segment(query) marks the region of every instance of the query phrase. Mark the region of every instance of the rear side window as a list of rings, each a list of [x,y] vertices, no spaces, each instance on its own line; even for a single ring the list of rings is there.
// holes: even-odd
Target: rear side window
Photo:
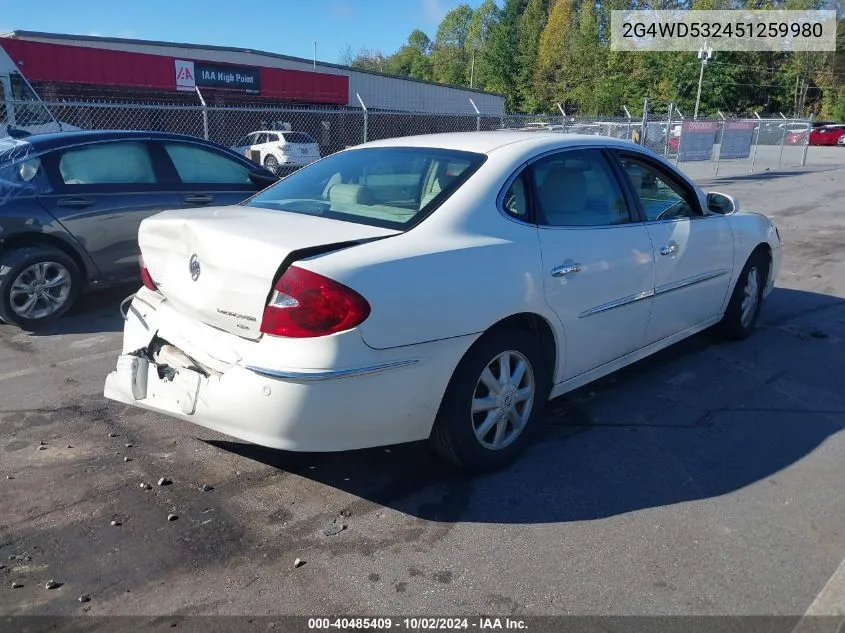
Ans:
[[[537,224],[549,226],[604,226],[630,223],[630,217],[626,203],[616,179],[602,153],[597,150],[566,151],[540,160],[530,167],[530,174],[537,197]]]
[[[173,164],[181,181],[187,184],[245,184],[250,183],[250,171],[247,166],[235,160],[198,145],[178,143],[164,143],[165,149]]]
[[[96,144],[89,146],[69,149],[62,152],[59,161],[59,172],[62,182],[67,185],[153,184],[157,182],[151,157],[144,142],[116,142]]]
[[[287,132],[282,134],[283,138],[287,143],[304,144],[313,144],[317,142],[311,137],[307,134],[298,132]]]

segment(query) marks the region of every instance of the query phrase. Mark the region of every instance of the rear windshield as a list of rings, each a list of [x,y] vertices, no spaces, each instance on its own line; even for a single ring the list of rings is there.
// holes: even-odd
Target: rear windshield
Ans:
[[[317,142],[311,137],[307,134],[298,132],[287,132],[282,134],[283,138],[287,143],[306,144],[312,144]]]
[[[351,222],[388,228],[407,229],[419,222],[450,196],[486,160],[483,154],[428,148],[408,148],[386,147],[354,150],[337,153],[301,169],[247,201],[246,205],[296,213],[315,215]]]

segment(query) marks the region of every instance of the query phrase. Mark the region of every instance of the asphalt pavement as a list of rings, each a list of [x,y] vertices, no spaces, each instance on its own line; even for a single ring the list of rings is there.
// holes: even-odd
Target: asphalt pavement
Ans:
[[[421,443],[337,454],[298,454],[262,449],[192,425],[104,400],[101,388],[119,353],[122,323],[117,305],[133,288],[91,296],[51,330],[32,335],[0,324],[0,615],[327,614],[438,614],[797,615],[845,609],[842,565],[845,542],[845,148],[810,148],[809,166],[702,181],[707,188],[737,195],[743,206],[775,217],[784,243],[784,264],[777,287],[765,304],[758,332],[746,342],[726,344],[707,332],[552,403],[537,442],[507,471],[471,479],[453,472]],[[361,400],[350,406],[378,406]]]

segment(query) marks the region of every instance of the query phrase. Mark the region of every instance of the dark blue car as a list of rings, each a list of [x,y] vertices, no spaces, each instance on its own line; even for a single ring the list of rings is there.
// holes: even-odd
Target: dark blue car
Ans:
[[[128,131],[77,131],[26,136],[16,134],[0,139],[0,320],[29,329],[55,319],[68,310],[81,292],[139,279],[137,235],[141,220],[166,209],[237,204],[276,181],[277,176],[225,147],[197,138],[176,134]]]

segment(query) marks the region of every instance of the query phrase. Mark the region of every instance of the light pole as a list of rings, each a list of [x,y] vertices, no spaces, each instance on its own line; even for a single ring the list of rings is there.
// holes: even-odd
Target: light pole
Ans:
[[[708,61],[712,58],[713,52],[712,47],[710,47],[705,44],[698,52],[698,59],[701,60],[700,74],[697,93],[694,115],[694,119],[697,119],[700,101],[704,69]]]

